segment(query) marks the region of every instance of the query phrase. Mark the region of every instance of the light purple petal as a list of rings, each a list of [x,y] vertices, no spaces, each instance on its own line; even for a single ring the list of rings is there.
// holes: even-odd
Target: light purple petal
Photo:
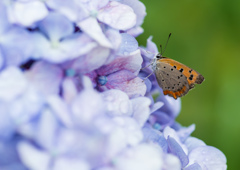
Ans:
[[[8,19],[6,7],[1,1],[0,3],[0,35],[1,35],[7,31],[10,25]]]
[[[157,122],[157,123],[161,124],[162,128],[166,127],[167,126],[171,126],[173,124],[174,120],[168,115],[164,112],[159,111],[155,111],[157,112],[153,112],[155,113],[153,114]]]
[[[39,150],[39,149],[34,147],[28,143],[24,142],[22,142],[18,144],[18,150],[20,157],[20,158],[25,165],[30,169],[38,170],[49,169],[50,157],[47,153],[44,152]],[[30,155],[32,156],[29,156]]]
[[[0,113],[1,117],[0,122],[0,137],[4,139],[6,139],[11,138],[14,133],[15,133],[16,125],[15,126],[14,122],[8,112],[8,107],[10,106],[6,104],[8,103],[1,102],[0,105]]]
[[[39,90],[45,95],[56,94],[58,94],[60,90],[60,82],[61,82],[63,77],[63,73],[61,69],[58,66],[42,61],[35,63],[30,70],[30,71],[25,72],[26,78]]]
[[[83,76],[81,79],[81,84],[82,82],[83,89],[88,90],[93,90],[93,85],[90,78],[86,76]]]
[[[0,67],[1,71],[4,64],[4,57],[2,51],[2,49],[0,49]]]
[[[70,116],[71,116],[70,110],[69,109],[65,102],[59,97],[57,96],[51,96],[47,99],[48,103],[56,116],[56,120],[57,119],[62,122],[62,124],[69,128],[73,126],[73,122]]]
[[[127,31],[128,34],[134,37],[136,37],[143,33],[144,31],[145,30],[141,27],[134,27],[128,30]]]
[[[169,96],[164,96],[166,95],[161,94],[157,100],[158,101],[162,101],[164,104],[164,106],[160,108],[160,111],[167,113],[170,117],[174,118],[177,117],[180,112],[181,108],[181,99],[179,98],[176,100],[173,98]]]
[[[122,90],[128,94],[130,98],[136,96],[144,96],[146,92],[146,88],[145,84],[142,83],[142,79],[141,79],[137,77],[136,78],[131,80],[127,82],[128,81],[123,82],[122,85],[117,87],[117,89],[121,89]]]
[[[0,73],[0,99],[6,101],[10,101],[17,97],[17,96],[21,94],[26,90],[27,86],[27,81],[22,73],[18,68],[14,67],[8,67]]]
[[[34,52],[35,52],[33,55],[35,59],[43,58],[44,59],[51,62],[55,62],[58,63],[73,59],[85,54],[92,50],[93,48],[97,46],[97,43],[93,41],[90,37],[85,34],[78,33],[74,34],[71,36],[66,38],[62,41],[59,43],[55,44],[50,42],[42,35],[38,33],[34,33],[33,37],[35,37],[33,41],[36,46]]]
[[[84,74],[90,78],[94,88],[95,87],[97,86],[97,80],[96,82],[97,76],[97,75],[96,71],[91,71],[93,72],[90,72],[86,74]]]
[[[144,136],[144,140],[142,141],[149,143],[154,142],[152,143],[156,143],[162,148],[163,152],[165,152],[166,154],[168,147],[167,140],[164,138],[161,132],[152,128],[144,128],[142,129]]]
[[[1,49],[2,47],[2,52],[3,56],[5,59],[4,63],[7,65],[19,65],[26,61],[32,54],[33,50],[32,37],[30,33],[24,29],[23,29],[19,27],[11,27],[13,28],[9,28],[7,32],[6,32],[2,35],[1,36],[2,41],[0,43]]]
[[[77,89],[74,83],[74,80],[70,78],[65,78],[62,83],[62,85],[63,99],[64,99],[66,103],[71,103],[76,96],[77,96]]]
[[[149,112],[153,113],[154,112],[163,106],[165,104],[162,102],[155,102],[151,108],[151,111]]]
[[[47,6],[64,15],[70,20],[73,21],[81,20],[86,17],[89,16],[87,9],[84,8],[81,4],[81,2],[78,3],[78,2],[71,0],[70,2],[65,0],[53,0],[49,1],[46,1]]]
[[[95,18],[91,17],[88,18],[84,20],[79,22],[78,25],[81,29],[81,30],[87,34],[92,38],[98,42],[101,46],[109,48],[112,48],[112,44],[111,43],[106,37],[103,33],[101,28],[99,24]]]
[[[137,122],[132,118],[128,117],[114,117],[112,120],[113,124],[119,128],[120,128],[124,131],[125,137],[125,139],[127,143],[127,145],[131,146],[135,146],[136,145],[140,143],[138,142],[141,142],[143,138],[143,134],[142,133],[141,128]]]
[[[136,39],[132,36],[126,33],[122,33],[121,36],[122,36],[122,40],[118,53],[124,55],[128,55],[132,52],[136,51],[138,48],[138,43]]]
[[[113,1],[110,1],[108,5],[100,10],[97,17],[100,21],[116,29],[122,30],[126,30],[131,28],[132,27],[136,24],[136,15],[133,10],[133,9],[126,5]]]
[[[181,147],[175,139],[171,137],[168,137],[167,139],[168,145],[170,152],[171,153],[172,153],[178,157],[179,158],[182,165],[182,169],[183,168],[189,163],[189,161],[187,156]]]
[[[41,31],[45,33],[49,39],[53,42],[57,42],[61,40],[60,39],[70,35],[73,33],[74,29],[73,25],[66,17],[61,14],[55,12],[51,12],[44,20],[39,23],[39,27]]]
[[[101,94],[106,104],[106,108],[107,108],[108,115],[113,116],[131,116],[132,114],[132,104],[129,99],[129,98],[126,93],[123,92],[119,90],[114,89],[106,91],[102,93]]]
[[[201,166],[197,163],[195,163],[191,165],[186,167],[186,168],[183,169],[185,170],[202,170]]]
[[[124,70],[122,70],[108,76],[108,81],[106,85],[107,88],[110,89],[118,89],[123,91],[128,94],[128,95],[130,98],[136,96],[144,96],[146,92],[146,85],[141,81],[143,80],[137,77],[135,78],[134,74],[128,71]]]
[[[114,50],[117,50],[121,44],[122,40],[122,37],[118,30],[113,29],[109,28],[105,33],[106,36],[111,43]]]
[[[210,146],[200,146],[193,150],[192,151],[189,155],[189,160],[190,160],[189,164],[198,163],[201,167],[204,170],[209,170],[207,169],[215,170],[220,169],[218,170],[223,170],[227,169],[226,161],[226,157],[225,156],[221,151],[214,147]]]
[[[104,113],[105,109],[105,105],[103,101],[101,96],[95,91],[92,89],[86,89],[81,92],[72,103],[71,107],[72,115],[73,113],[73,118],[76,123],[76,124],[83,125],[88,125],[98,116],[99,116]]]
[[[116,157],[113,165],[119,170],[145,170],[149,169],[154,170],[162,169],[163,164],[162,159],[162,152],[160,148],[154,145],[146,144],[141,144],[139,145],[134,147],[126,150],[120,155]]]
[[[104,155],[107,155],[105,156],[106,158],[104,159],[108,159],[110,160],[119,153],[125,148],[126,148],[128,144],[127,137],[128,139],[128,134],[126,133],[126,129],[115,125],[112,127],[112,131],[107,135],[107,148]]]
[[[82,73],[87,73],[92,71],[100,67],[104,64],[110,53],[110,51],[109,49],[104,47],[99,46],[91,50],[88,54],[84,56],[80,56],[79,58],[75,60],[72,66],[73,69],[77,70]]]
[[[141,141],[142,137],[141,132],[137,124],[134,120],[130,118],[116,117],[112,119],[105,118],[101,117],[101,118],[95,121],[94,123],[96,128],[100,130],[103,133],[107,135],[103,137],[106,139],[106,140],[104,144],[104,153],[101,153],[105,160],[111,160],[114,156],[120,152],[130,144],[131,145],[135,145]]]
[[[1,170],[18,170],[17,167],[20,170],[22,170],[22,168],[20,168],[21,167],[16,165],[21,163],[20,162],[18,154],[16,148],[16,144],[20,141],[16,138],[13,138],[13,140],[0,140],[0,155],[3,155],[0,158],[0,166]],[[11,167],[15,167],[16,169],[13,168],[11,169]],[[12,165],[15,164],[14,166]]]
[[[166,127],[163,132],[165,138],[168,139],[170,137],[174,139],[178,144],[178,146],[179,144],[187,156],[188,152],[188,151],[186,147],[181,141],[176,131],[173,129],[169,127]]]
[[[175,155],[171,154],[165,154],[164,161],[164,168],[162,169],[167,170],[178,170],[182,169],[181,167],[181,163],[179,159]]]
[[[30,26],[34,24],[35,22],[39,21],[48,15],[48,10],[44,4],[43,2],[38,1],[34,0],[36,1],[22,2],[17,1],[13,3],[12,7],[9,7],[8,10],[9,19],[11,23],[22,24],[20,25],[26,26]]]
[[[122,85],[120,84],[126,81],[129,81],[137,77],[131,72],[127,70],[120,70],[120,71],[113,73],[107,76],[107,78],[108,82],[107,82],[106,86],[110,88],[113,88],[117,86],[118,86]]]
[[[98,10],[102,8],[108,4],[109,0],[89,0],[91,1],[87,0],[82,0],[83,5],[85,2],[85,7],[89,10],[90,14],[97,13]]]
[[[108,166],[104,166],[104,167],[97,168],[96,170],[117,170],[114,168],[109,166],[108,168]]]
[[[135,74],[136,76],[139,72],[139,71],[141,68],[142,60],[143,62],[140,52],[140,50],[136,50],[136,51],[132,53],[128,56],[123,56],[115,58],[116,59],[109,64],[104,66],[97,70],[97,73],[100,75],[108,75],[112,73],[114,73],[121,70],[128,70]]]
[[[188,127],[187,128],[185,127],[180,128],[177,133],[178,133],[178,135],[181,141],[184,142],[191,134],[195,129],[195,124],[193,124]]]
[[[36,89],[32,87],[28,87],[21,96],[19,96],[13,101],[12,101],[10,106],[8,110],[9,112],[8,114],[10,115],[16,126],[19,126],[33,119],[39,112],[44,103],[44,99],[42,94],[39,93]]]
[[[140,72],[138,76],[143,80],[147,87],[147,92],[149,93],[152,89],[152,81],[151,80],[147,78],[148,79],[145,79],[147,75],[142,72]]]
[[[59,127],[59,123],[54,114],[50,108],[45,108],[47,109],[42,109],[42,111],[40,115],[40,117],[36,125],[36,129],[34,138],[36,143],[37,143],[42,147],[50,151],[53,149],[54,149],[57,131],[58,127]]]
[[[149,60],[153,59],[154,56],[158,53],[158,49],[155,43],[152,42],[152,38],[154,37],[150,36],[147,40],[147,47],[145,48],[141,48],[141,52],[146,59]]]
[[[138,0],[124,0],[120,1],[124,4],[125,4],[129,6],[133,9],[135,14],[137,15],[137,19],[136,24],[138,26],[142,24],[145,16],[146,16],[146,8],[143,3]]]
[[[146,97],[138,97],[136,98],[135,98],[131,100],[133,107],[133,117],[138,123],[141,127],[144,125],[148,118],[150,114],[150,109],[149,107],[151,103],[151,100]]]
[[[189,152],[189,153],[194,149],[200,146],[206,146],[206,144],[204,143],[205,142],[197,138],[193,137],[189,136],[191,137],[188,137],[184,143],[187,147]]]
[[[53,167],[52,170],[68,170],[66,169],[75,170],[90,170],[90,166],[86,163],[88,162],[82,161],[84,160],[68,157],[70,158],[66,157],[67,158],[61,157],[63,158],[58,158],[55,162]]]
[[[158,49],[155,43],[152,42],[152,38],[154,37],[150,36],[147,40],[147,50],[153,53],[158,53]]]
[[[61,42],[60,46],[61,52],[66,53],[64,54],[69,56],[67,57],[69,58],[65,57],[69,60],[73,58],[80,57],[78,56],[86,54],[89,52],[94,48],[97,47],[97,43],[91,39],[88,35],[84,34],[78,34],[76,33],[71,36],[67,37]]]

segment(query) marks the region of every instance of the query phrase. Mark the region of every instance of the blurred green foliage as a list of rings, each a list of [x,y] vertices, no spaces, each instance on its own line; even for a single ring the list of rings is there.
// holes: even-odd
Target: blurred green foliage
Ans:
[[[153,34],[153,40],[157,45],[161,44],[164,46],[167,40],[168,34],[172,33],[170,40],[164,55],[183,63],[201,73],[205,78],[204,82],[182,98],[182,110],[177,119],[182,125],[187,126],[195,122],[196,126],[196,130],[192,135],[203,140],[206,144],[214,146],[220,149],[227,156],[227,161],[228,169],[239,169],[240,137],[240,88],[240,58],[240,1],[234,0],[230,1],[216,0],[203,0],[199,1],[195,0],[142,0],[148,12],[143,25],[144,33],[137,38],[139,44],[145,46],[147,38]]]

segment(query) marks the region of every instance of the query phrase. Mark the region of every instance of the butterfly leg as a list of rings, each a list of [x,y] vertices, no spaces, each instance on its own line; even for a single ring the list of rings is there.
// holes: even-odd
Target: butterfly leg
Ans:
[[[151,63],[146,66],[140,69],[141,70],[145,69],[146,68],[153,64],[154,63]]]
[[[146,77],[141,81],[143,82],[155,72],[150,73],[147,77]]]

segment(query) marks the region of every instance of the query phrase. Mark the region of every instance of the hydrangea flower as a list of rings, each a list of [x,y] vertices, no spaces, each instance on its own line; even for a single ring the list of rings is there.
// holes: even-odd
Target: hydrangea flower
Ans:
[[[143,170],[170,170],[183,169],[187,170],[204,169],[226,169],[226,157],[221,151],[214,147],[208,146],[201,140],[190,136],[196,126],[183,127],[175,121],[181,109],[180,99],[176,100],[163,95],[153,75],[144,81],[142,79],[152,72],[151,68],[141,69],[147,65],[157,52],[157,46],[148,38],[146,48],[139,47],[135,37],[144,31],[141,27],[146,13],[144,4],[137,0],[71,0],[67,1],[59,0],[40,1],[36,0],[5,0],[0,2],[0,156],[0,170],[63,170],[67,169],[76,170],[130,170],[134,169]]]

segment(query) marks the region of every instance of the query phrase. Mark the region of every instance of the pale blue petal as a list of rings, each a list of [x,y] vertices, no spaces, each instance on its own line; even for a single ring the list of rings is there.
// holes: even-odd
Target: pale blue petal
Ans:
[[[65,170],[69,169],[70,170],[90,170],[90,165],[89,165],[84,161],[83,160],[69,157],[70,158],[66,157],[67,158],[62,157],[56,160],[52,169],[53,170]]]
[[[146,15],[146,8],[143,3],[138,0],[124,0],[120,1],[124,4],[125,4],[129,6],[133,9],[135,14],[137,15],[137,19],[136,24],[138,26],[142,24],[144,19]]]
[[[6,32],[10,26],[7,16],[6,7],[2,4],[4,3],[0,2],[0,35],[4,34]],[[0,41],[1,43],[1,39],[0,37]]]
[[[58,119],[64,126],[69,128],[72,127],[73,127],[73,122],[72,120],[70,111],[67,104],[58,96],[57,95],[55,96],[50,96],[47,101],[48,101],[48,103],[53,111],[53,114],[56,115],[56,119]]]
[[[44,20],[39,23],[39,27],[42,32],[53,42],[58,42],[63,38],[72,34],[74,30],[73,23],[70,22],[66,17],[61,14],[55,12],[51,12]]]
[[[148,119],[148,118],[150,114],[150,109],[149,107],[151,103],[151,100],[149,98],[145,97],[139,97],[135,98],[131,100],[133,107],[133,116],[132,116],[138,123],[141,127],[145,124]]]
[[[195,163],[191,165],[186,167],[186,168],[183,169],[185,170],[202,170],[201,166],[197,163]]]
[[[144,136],[144,140],[142,141],[146,142],[151,143],[151,142],[156,143],[162,148],[163,152],[165,152],[166,154],[168,147],[167,141],[164,137],[161,133],[161,132],[156,130],[152,128],[146,128],[148,127],[142,129]]]
[[[182,165],[182,169],[183,168],[189,163],[189,161],[187,156],[181,147],[175,139],[171,137],[167,137],[169,138],[167,140],[170,153],[172,153],[178,157],[179,158]]]
[[[25,62],[26,62],[26,60],[30,58],[30,57],[33,52],[34,47],[31,41],[32,41],[32,35],[27,31],[26,30],[19,27],[13,27],[9,29],[8,30],[4,35],[1,35],[2,43],[0,40],[0,45],[2,48],[2,52],[4,59],[4,63],[6,66],[11,65],[19,65]]]
[[[144,29],[141,27],[136,27],[132,28],[126,31],[128,32],[125,32],[131,35],[131,36],[136,37],[138,36],[144,32]]]
[[[128,56],[117,56],[112,62],[107,65],[103,66],[99,69],[97,71],[98,74],[101,75],[108,75],[112,73],[114,73],[121,70],[127,70],[133,73],[135,74],[133,75],[138,75],[139,71],[141,68],[142,60],[143,62],[140,52],[140,50],[137,50],[133,52]]]
[[[161,148],[154,145],[146,144],[141,144],[131,148],[127,149],[118,156],[115,159],[113,166],[117,168],[115,169],[122,170],[134,170],[161,169],[163,168],[162,155],[162,153]]]
[[[25,165],[30,169],[38,170],[42,170],[49,169],[50,161],[50,156],[46,153],[40,150],[29,143],[25,142],[22,142],[18,143],[18,151],[20,158],[24,164]]]
[[[34,63],[34,64],[31,68],[31,69],[25,72],[25,75],[29,82],[31,82],[34,87],[35,87],[45,95],[59,94],[60,90],[60,84],[62,80],[63,76],[63,72],[58,66],[42,61],[41,61]]]
[[[104,47],[98,46],[97,47],[91,50],[87,55],[81,56],[74,61],[72,66],[70,67],[82,73],[87,73],[99,68],[104,65],[106,60],[108,57],[110,53],[110,49]]]
[[[177,132],[179,137],[182,142],[184,142],[191,134],[195,129],[195,124],[193,124],[188,127],[184,127],[180,128]]]
[[[0,99],[6,101],[10,101],[14,99],[25,91],[27,87],[27,81],[21,71],[21,70],[15,67],[9,67],[5,69],[0,73]]]
[[[113,89],[111,90],[106,91],[102,93],[101,94],[101,95],[103,98],[104,99],[107,110],[107,114],[110,116],[131,116],[133,112],[132,103],[132,101],[131,103],[127,94],[119,90]]]
[[[220,169],[223,170],[227,169],[226,161],[227,161],[225,156],[221,151],[214,147],[210,146],[201,146],[192,150],[189,154],[189,160],[190,160],[189,164],[198,163],[201,167],[203,169],[207,169],[216,170]]]
[[[92,89],[85,89],[87,90],[83,90],[75,99],[72,103],[71,105],[71,109],[73,116],[73,118],[77,125],[89,125],[97,116],[101,116],[104,113],[105,109],[105,105],[101,96],[97,92]]]
[[[194,149],[200,146],[206,146],[206,144],[204,143],[205,142],[195,137],[188,137],[184,143],[187,147],[189,152],[189,153]]]
[[[112,44],[111,43],[103,33],[101,28],[100,25],[95,18],[91,17],[88,18],[80,22],[78,22],[78,26],[80,27],[82,31],[89,35],[92,39],[96,40],[101,46],[109,48],[112,48]]]
[[[32,1],[24,2],[16,1],[11,5],[13,6],[9,7],[8,13],[10,20],[11,23],[22,24],[20,25],[26,26],[30,26],[34,24],[36,22],[41,20],[47,16],[48,14],[48,10],[44,3],[40,1]]]
[[[124,55],[128,55],[132,52],[136,51],[138,48],[138,43],[136,39],[132,36],[126,33],[122,33],[121,35],[122,37],[122,41],[120,47],[118,51],[118,53]]]
[[[14,123],[14,122],[11,118],[11,117],[8,112],[8,108],[9,106],[8,104],[1,101],[0,104],[0,113],[1,117],[0,122],[0,137],[3,139],[10,139],[15,132],[16,126]]]
[[[99,11],[98,16],[97,15],[98,20],[112,27],[113,28],[120,30],[126,30],[131,28],[136,25],[136,19],[137,19],[136,15],[133,10],[133,9],[126,5],[119,3],[115,1],[111,1],[107,6],[101,9],[101,11]]]
[[[69,20],[74,21],[81,20],[89,16],[87,9],[84,8],[81,4],[81,2],[79,2],[72,0],[67,0],[69,1],[63,0],[50,0],[52,1],[47,1],[45,2],[49,8],[53,9],[58,12],[66,16]]]

